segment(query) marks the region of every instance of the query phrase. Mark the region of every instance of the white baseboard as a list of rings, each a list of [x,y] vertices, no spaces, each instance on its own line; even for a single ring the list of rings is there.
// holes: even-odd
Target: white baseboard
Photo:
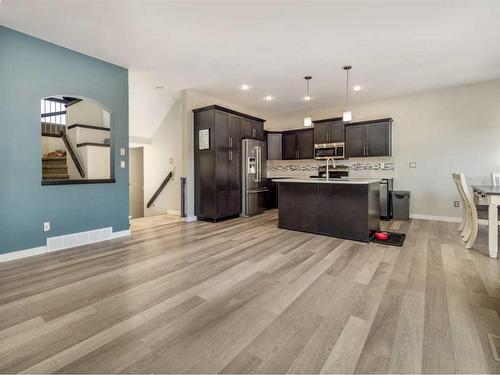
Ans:
[[[167,210],[167,214],[172,215],[179,216],[181,215],[180,211],[176,210]]]
[[[183,221],[186,222],[190,222],[197,221],[197,216],[190,216],[182,218]]]
[[[38,255],[45,254],[47,250],[46,251],[46,246],[39,246],[41,247],[37,247],[29,249],[17,251],[15,251],[8,253],[4,254],[0,254],[0,262],[4,262],[22,258]]]
[[[131,232],[129,228],[128,230],[125,230],[116,232],[112,232],[111,237],[113,239],[123,237],[130,236]]]
[[[462,218],[458,217],[439,216],[420,214],[410,214],[410,218],[415,219],[427,220],[434,221],[439,221],[456,223],[460,223],[462,220]]]
[[[47,238],[47,245],[25,250],[15,251],[4,254],[0,254],[0,262],[3,262],[27,257],[45,254],[56,251],[64,250],[70,248],[117,238],[128,236],[130,235],[130,230],[126,230],[115,232],[112,231],[112,227],[108,227],[95,230],[75,233],[59,236]]]

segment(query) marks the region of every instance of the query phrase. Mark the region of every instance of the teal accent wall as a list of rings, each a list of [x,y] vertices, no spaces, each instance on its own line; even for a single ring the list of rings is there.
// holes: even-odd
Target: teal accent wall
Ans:
[[[128,149],[128,70],[120,67],[0,26],[0,254],[47,245],[45,238],[106,227],[112,227],[114,232],[128,229],[128,157],[119,157],[120,146]],[[76,95],[93,99],[111,112],[111,128],[112,132],[111,147],[116,183],[79,185],[41,186],[40,99],[52,95]],[[46,220],[51,222],[52,231],[43,233],[43,224]],[[120,160],[125,160],[127,169],[120,169]]]

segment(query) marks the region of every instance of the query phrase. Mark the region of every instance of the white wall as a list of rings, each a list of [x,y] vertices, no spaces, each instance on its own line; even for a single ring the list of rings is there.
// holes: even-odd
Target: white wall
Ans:
[[[88,100],[84,100],[72,105],[67,108],[67,125],[76,124],[84,124],[88,125],[108,127],[109,129],[110,123],[110,118],[109,114],[98,105]]]
[[[390,117],[394,118],[393,131],[393,152],[395,188],[412,191],[411,214],[416,215],[456,217],[461,216],[461,208],[453,208],[453,201],[459,199],[451,179],[451,171],[461,171],[466,174],[469,184],[489,183],[489,172],[500,171],[500,80],[433,91],[360,105],[352,107],[353,121]],[[303,120],[303,113],[296,113],[287,117],[271,118],[266,122],[266,130],[277,130],[300,128]],[[313,119],[317,119],[340,116],[342,107],[312,111]],[[409,169],[409,161],[416,161],[417,169]]]
[[[178,99],[172,106],[152,137],[143,144],[144,150],[144,216],[150,216],[168,213],[180,213],[180,180],[179,165],[182,164],[181,157],[181,151],[182,133],[181,124],[182,100]],[[168,183],[156,200],[153,206],[146,208],[147,203],[171,170],[175,171],[173,179]]]

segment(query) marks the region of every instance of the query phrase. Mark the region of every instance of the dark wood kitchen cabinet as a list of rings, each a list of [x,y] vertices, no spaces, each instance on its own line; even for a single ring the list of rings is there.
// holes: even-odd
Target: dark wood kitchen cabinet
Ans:
[[[241,121],[241,139],[250,139],[265,140],[264,129],[264,124],[263,120],[259,120],[243,118]]]
[[[314,134],[312,129],[308,129],[306,130],[299,130],[287,131],[282,133],[282,150],[283,160],[304,159],[312,159],[314,156]]]
[[[201,220],[217,221],[226,218],[238,216],[241,211],[241,156],[240,152],[241,142],[245,134],[242,128],[250,122],[250,134],[261,135],[258,131],[252,131],[252,123],[263,125],[264,120],[215,105],[194,110],[194,161],[195,215]],[[262,138],[264,136],[262,125]]]
[[[345,130],[345,139],[346,157],[364,157],[387,156],[391,156],[392,152],[392,120],[391,118],[377,120],[367,121],[347,124]]]
[[[333,118],[331,119],[319,120],[314,122],[314,144],[318,144],[335,143],[344,142],[344,138],[345,124],[342,120],[342,118]]]

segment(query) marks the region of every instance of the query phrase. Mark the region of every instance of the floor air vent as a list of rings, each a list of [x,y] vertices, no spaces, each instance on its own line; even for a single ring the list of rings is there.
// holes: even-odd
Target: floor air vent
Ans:
[[[111,227],[77,233],[47,238],[47,252],[55,251],[64,249],[83,245],[113,238],[112,237],[112,227]]]

